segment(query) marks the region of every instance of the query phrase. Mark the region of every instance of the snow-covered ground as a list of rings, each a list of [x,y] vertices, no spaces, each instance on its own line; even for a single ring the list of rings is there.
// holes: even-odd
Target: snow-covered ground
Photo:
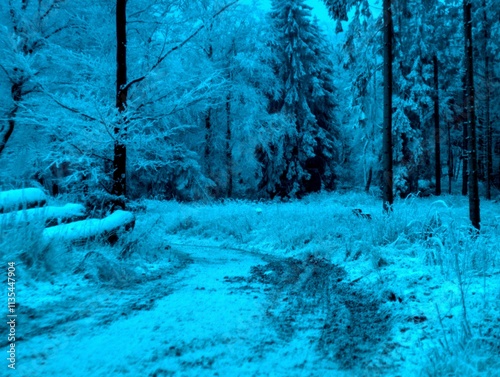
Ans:
[[[47,249],[37,249],[36,237],[41,237],[41,229],[22,229],[16,234],[32,234],[27,248],[9,231],[1,241],[3,262],[20,256],[18,284],[19,315],[17,375],[22,376],[414,376],[500,376],[500,310],[499,203],[482,201],[482,233],[475,239],[468,228],[466,197],[414,198],[396,202],[392,215],[383,216],[379,199],[359,194],[324,194],[286,203],[233,201],[216,204],[189,204],[149,201],[137,205],[135,230],[113,247],[93,242],[83,246],[53,245]],[[36,260],[29,270],[21,263],[31,253]],[[371,217],[357,215],[352,209],[360,209]]]

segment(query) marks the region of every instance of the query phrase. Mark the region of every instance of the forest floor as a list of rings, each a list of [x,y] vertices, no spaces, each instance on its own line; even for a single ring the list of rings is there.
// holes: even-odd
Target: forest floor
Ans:
[[[467,223],[466,199],[459,197],[399,201],[389,218],[381,213],[377,199],[363,195],[319,195],[288,203],[258,203],[233,201],[209,205],[148,201],[138,210],[136,229],[114,248],[93,243],[77,246],[54,245],[40,256],[37,266],[25,271],[21,265],[18,287],[19,314],[16,376],[26,377],[59,376],[387,376],[491,376],[500,375],[500,275],[498,202],[483,203],[483,229],[480,236],[472,239]],[[354,209],[361,209],[371,217],[356,215]],[[130,258],[118,260],[125,248]]]

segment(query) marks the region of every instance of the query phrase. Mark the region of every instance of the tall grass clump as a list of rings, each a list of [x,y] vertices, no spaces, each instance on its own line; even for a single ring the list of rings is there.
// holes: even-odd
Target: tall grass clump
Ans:
[[[42,236],[44,225],[42,220],[34,219],[29,222],[14,223],[13,219],[15,215],[8,213],[0,216],[0,253],[2,262],[5,266],[7,262],[13,262],[25,268],[38,267],[44,263],[45,253],[45,248],[43,247]]]

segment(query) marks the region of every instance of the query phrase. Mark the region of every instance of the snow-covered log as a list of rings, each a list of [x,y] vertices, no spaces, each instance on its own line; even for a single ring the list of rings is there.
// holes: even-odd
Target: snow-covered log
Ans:
[[[23,224],[40,223],[47,227],[70,222],[85,219],[85,207],[80,204],[74,204],[70,203],[60,207],[48,206],[0,214],[0,226],[4,227],[6,226],[10,227],[19,224]]]
[[[111,243],[116,242],[121,235],[134,228],[135,222],[135,216],[130,212],[120,210],[115,212],[103,219],[89,219],[47,228],[43,231],[44,242],[49,243],[55,241],[78,243],[100,239],[104,239]]]
[[[45,205],[47,199],[45,194],[42,190],[35,188],[27,188],[23,189],[20,189],[0,192],[0,213],[5,213],[22,209],[28,209],[33,208],[40,207]]]

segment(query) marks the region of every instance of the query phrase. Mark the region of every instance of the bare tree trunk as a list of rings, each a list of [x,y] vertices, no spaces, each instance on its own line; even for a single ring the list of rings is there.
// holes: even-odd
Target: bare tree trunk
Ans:
[[[370,189],[371,183],[372,182],[373,170],[371,166],[370,166],[368,174],[368,176],[365,187],[365,192],[368,193]]]
[[[13,70],[15,77],[11,77],[11,97],[13,102],[13,106],[7,117],[7,130],[3,125],[0,130],[2,134],[0,140],[0,154],[1,154],[13,133],[16,125],[16,116],[23,97],[23,87],[26,81],[22,68],[15,67]],[[18,38],[23,41],[22,46],[22,50],[25,56],[31,55],[32,51],[28,47],[26,36],[22,26],[20,28],[21,23],[20,19],[21,19],[10,2],[9,3],[10,7],[9,12],[13,25],[13,29],[17,37]],[[21,10],[24,14],[27,8],[27,0],[21,0]]]
[[[485,100],[485,129],[486,133],[485,137],[486,141],[486,199],[491,200],[491,191],[493,171],[493,151],[492,144],[493,138],[491,121],[490,116],[490,101],[491,97],[490,80],[489,53],[488,48],[488,44],[490,37],[490,24],[488,18],[486,9],[487,9],[485,0],[483,0],[483,22],[484,44],[484,71],[486,87]]]
[[[464,0],[463,6],[464,8],[464,25],[466,53],[466,106],[467,112],[468,134],[469,175],[468,179],[469,187],[469,216],[473,226],[480,231],[480,207],[478,185],[477,147],[476,138],[475,100],[473,64],[472,16],[472,5],[471,0]]]
[[[17,113],[19,108],[19,104],[22,99],[22,92],[23,82],[17,82],[17,81],[11,84],[11,94],[13,102],[13,106],[11,110],[8,115],[7,128],[4,133],[4,127],[2,127],[0,131],[3,133],[0,142],[0,154],[1,154],[10,138],[15,128],[16,118]]]
[[[227,196],[228,198],[232,197],[233,189],[233,172],[232,149],[231,142],[232,137],[231,126],[232,126],[231,121],[231,94],[229,93],[226,99],[226,117],[227,115],[226,124],[226,152],[227,174]]]
[[[453,156],[451,140],[451,126],[449,122],[447,122],[447,126],[448,156],[447,164],[448,172],[448,194],[452,195],[452,184],[454,173],[454,169]]]
[[[205,161],[206,171],[208,178],[212,179],[212,171],[211,167],[212,163],[211,159],[212,149],[213,136],[212,121],[212,109],[213,108],[209,107],[205,115],[205,144],[204,157]],[[207,50],[205,50],[208,59],[212,61],[213,53],[213,46],[210,44]],[[209,30],[212,30],[212,25],[210,25]]]
[[[127,58],[126,49],[127,39],[126,24],[127,20],[126,15],[126,6],[127,0],[117,0],[116,5],[116,30],[117,52],[116,60],[117,64],[116,99],[116,107],[120,113],[124,112],[127,104],[127,91],[126,87],[127,81]],[[114,144],[113,175],[113,194],[117,196],[125,196],[127,187],[126,182],[126,149],[125,140],[127,128],[126,127],[126,119],[123,118],[114,128],[114,135],[115,139]],[[124,208],[124,203],[122,202],[119,204]]]
[[[485,116],[486,128],[486,170],[486,197],[489,201],[491,198],[491,190],[493,174],[493,131],[491,122],[490,117],[490,101],[491,97],[490,86],[489,57],[487,54],[485,58],[486,80],[486,97],[485,102],[486,112]]]
[[[383,51],[384,65],[383,73],[384,81],[384,98],[383,121],[382,169],[383,173],[382,182],[383,210],[386,212],[390,211],[393,203],[393,156],[392,133],[392,85],[393,77],[392,66],[393,58],[392,43],[393,35],[392,12],[391,0],[383,0],[384,36],[384,53]]]
[[[462,143],[462,195],[466,196],[468,192],[468,161],[469,157],[468,152],[468,137],[467,114],[467,107],[466,103],[467,99],[466,76],[463,79],[463,105],[464,109],[462,119],[463,117],[462,128],[463,126]]]
[[[435,148],[435,178],[436,182],[435,193],[437,196],[441,195],[441,153],[440,130],[440,125],[439,102],[439,90],[438,67],[438,60],[435,54],[433,58],[434,72],[434,114]]]
[[[207,174],[208,177],[211,178],[211,158],[212,150],[211,152],[212,138],[212,132],[211,111],[210,107],[205,115],[205,142],[204,157]]]

